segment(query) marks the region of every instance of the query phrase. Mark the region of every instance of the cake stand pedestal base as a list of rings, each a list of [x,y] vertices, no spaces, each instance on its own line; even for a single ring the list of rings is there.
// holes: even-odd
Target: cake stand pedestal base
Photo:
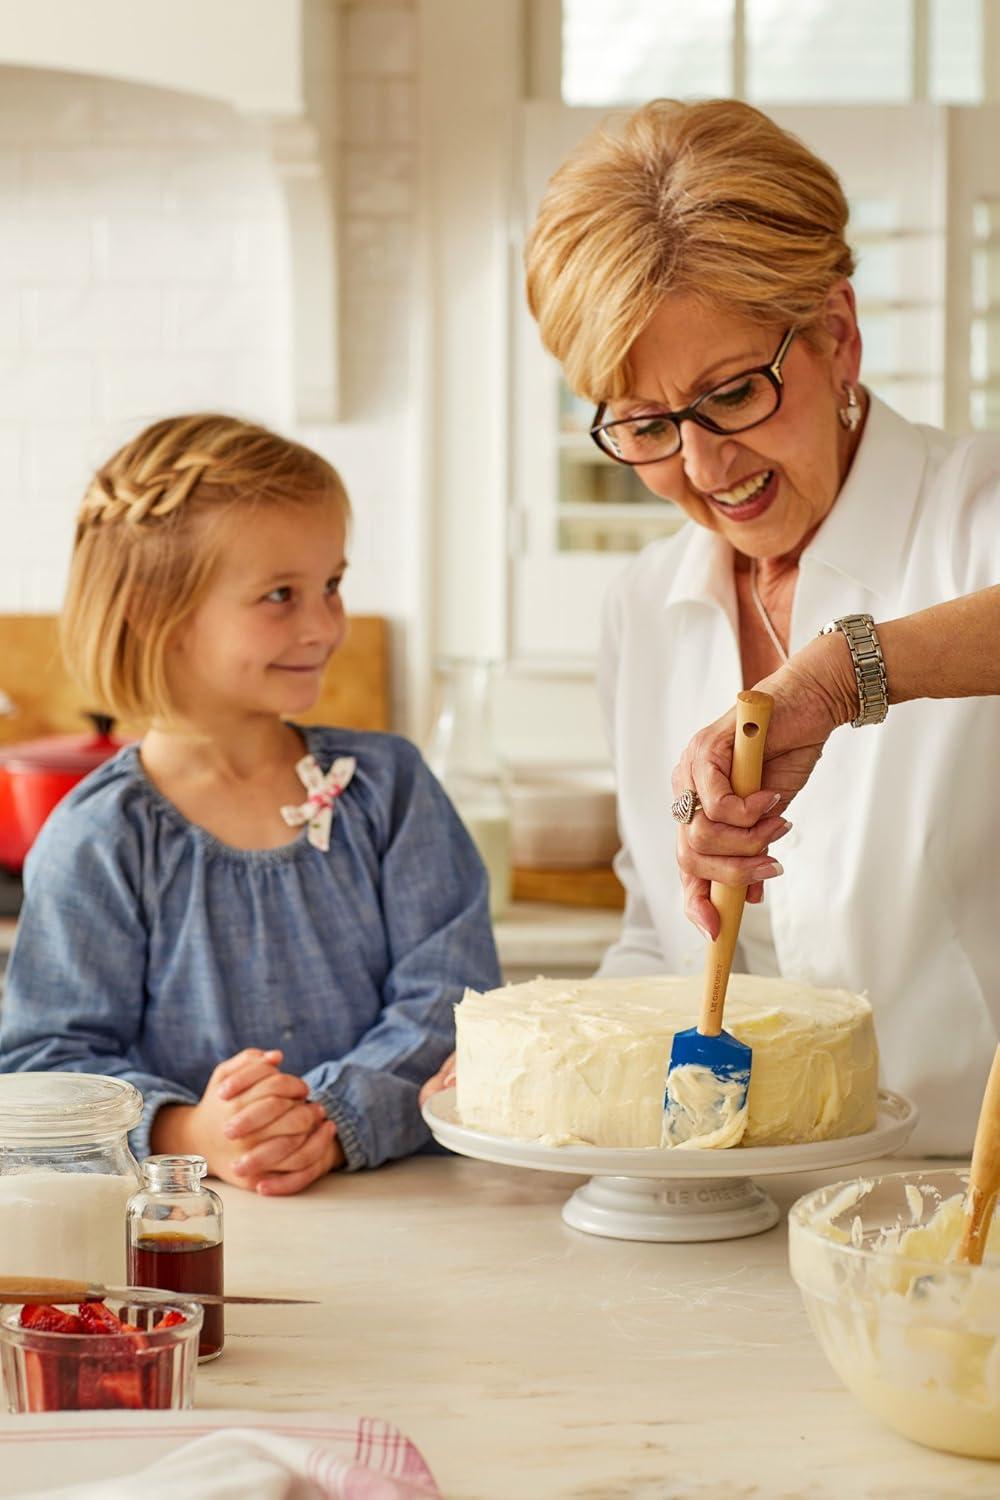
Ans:
[[[688,1179],[660,1180],[622,1176],[595,1176],[573,1193],[562,1208],[562,1219],[573,1229],[610,1238],[662,1242],[691,1242],[739,1238],[767,1231],[777,1223],[781,1213],[772,1199],[749,1178]]]
[[[559,1146],[493,1135],[462,1124],[457,1117],[454,1087],[427,1098],[421,1111],[436,1140],[454,1152],[493,1163],[586,1177],[588,1181],[574,1192],[562,1208],[562,1220],[573,1229],[610,1238],[668,1243],[722,1240],[760,1234],[779,1222],[779,1208],[752,1178],[844,1166],[888,1155],[905,1144],[918,1119],[916,1107],[902,1096],[883,1090],[879,1093],[876,1126],[860,1135],[798,1145],[742,1147],[727,1150],[597,1147],[578,1143]]]

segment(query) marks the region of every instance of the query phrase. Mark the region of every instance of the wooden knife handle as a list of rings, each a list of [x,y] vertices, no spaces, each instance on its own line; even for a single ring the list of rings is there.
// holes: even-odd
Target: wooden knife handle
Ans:
[[[1000,1191],[1000,1045],[997,1046],[987,1083],[974,1143],[964,1227],[957,1255],[958,1260],[978,1265],[982,1263],[993,1215],[994,1204]]]
[[[93,1295],[92,1283],[81,1280],[46,1277],[14,1276],[0,1276],[0,1302],[11,1300],[10,1293],[19,1293],[17,1300],[26,1301],[24,1294],[31,1293],[31,1299],[43,1303],[79,1302]]]
[[[733,887],[712,881],[710,898],[720,917],[720,935],[710,944],[706,957],[703,992],[698,1027],[700,1034],[717,1037],[722,1028],[725,998],[746,895],[746,887]],[[766,693],[752,690],[738,693],[736,708],[737,713],[731,780],[734,791],[742,798],[760,789],[766,736],[773,707],[773,698]]]

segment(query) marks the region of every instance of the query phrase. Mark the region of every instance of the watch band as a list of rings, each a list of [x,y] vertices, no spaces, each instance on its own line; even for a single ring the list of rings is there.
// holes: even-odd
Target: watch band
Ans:
[[[858,715],[851,721],[852,727],[879,724],[885,719],[889,706],[885,663],[871,614],[853,614],[829,622],[820,629],[819,635],[830,634],[839,629],[845,636],[850,652],[857,682],[859,705]]]

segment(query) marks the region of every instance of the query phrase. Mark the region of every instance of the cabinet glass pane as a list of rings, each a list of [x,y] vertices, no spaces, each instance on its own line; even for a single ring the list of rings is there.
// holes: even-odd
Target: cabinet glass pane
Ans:
[[[747,60],[747,97],[754,101],[813,102],[904,101],[911,95],[911,8],[909,0],[757,0],[746,0]]]
[[[699,0],[695,6],[684,0],[562,0],[562,94],[564,102],[575,105],[636,104],[655,97],[722,95],[731,91],[732,0]]]
[[[1000,430],[1000,200],[983,198],[973,206],[972,297],[974,314],[970,327],[970,419],[974,428]]]
[[[929,95],[935,101],[957,103],[977,103],[982,101],[982,44],[981,25],[983,0],[931,0],[929,23]],[[995,5],[996,0],[986,0]]]

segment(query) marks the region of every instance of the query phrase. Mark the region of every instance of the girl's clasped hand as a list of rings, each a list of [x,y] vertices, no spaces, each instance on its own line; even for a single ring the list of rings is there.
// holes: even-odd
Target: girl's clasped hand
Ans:
[[[190,1110],[170,1105],[161,1110],[154,1128],[154,1143],[168,1150],[195,1149],[206,1158],[211,1172],[223,1180],[269,1195],[291,1195],[345,1162],[335,1126],[320,1103],[309,1100],[309,1086],[301,1077],[281,1072],[282,1052],[249,1047],[215,1067],[199,1104]]]

